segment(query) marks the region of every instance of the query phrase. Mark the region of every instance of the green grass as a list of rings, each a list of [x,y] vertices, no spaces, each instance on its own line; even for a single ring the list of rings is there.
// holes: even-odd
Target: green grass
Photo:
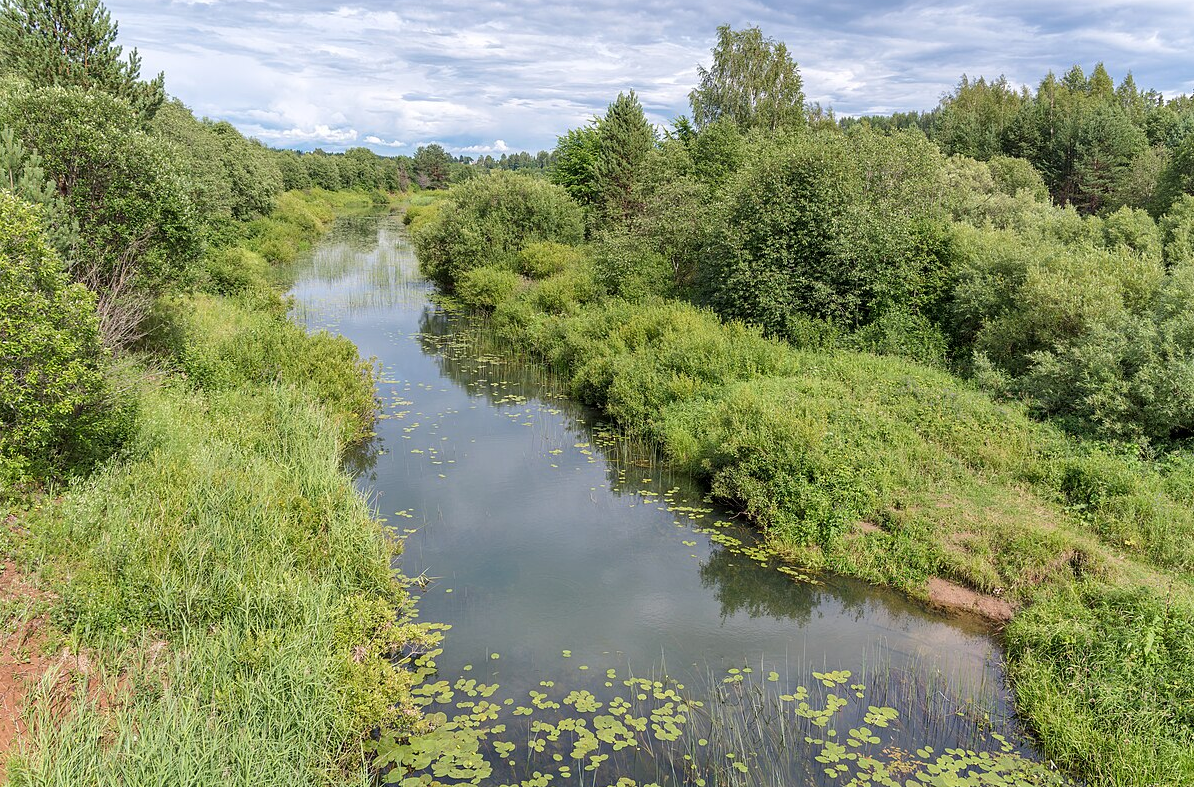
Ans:
[[[1186,453],[1153,460],[1124,447],[1075,440],[1013,403],[997,402],[958,377],[905,359],[852,352],[800,350],[676,300],[631,303],[600,294],[584,261],[573,261],[547,279],[503,287],[504,300],[463,286],[455,294],[463,304],[492,314],[490,325],[497,336],[548,365],[576,398],[604,409],[630,432],[653,440],[673,463],[705,478],[714,494],[742,511],[764,531],[772,547],[795,562],[885,584],[924,599],[929,577],[941,577],[1008,599],[1022,609],[1007,629],[1008,667],[1022,715],[1040,735],[1045,754],[1099,784],[1176,785],[1194,782],[1194,647],[1189,633],[1194,625],[1194,463]],[[543,294],[550,282],[567,277],[575,284]]]
[[[343,446],[368,434],[373,410],[372,378],[350,343],[324,334],[308,335],[283,317],[279,298],[268,287],[262,254],[250,240],[220,257],[251,263],[223,278],[220,295],[177,296],[159,303],[154,332],[126,376],[137,404],[137,424],[121,455],[22,515],[23,534],[8,548],[53,596],[50,640],[82,655],[91,666],[69,676],[77,685],[68,697],[49,675],[26,712],[32,723],[31,741],[8,765],[12,784],[342,785],[371,783],[364,740],[378,724],[401,732],[422,723],[409,695],[411,674],[394,666],[393,656],[404,643],[428,639],[424,629],[406,621],[409,601],[390,568],[395,548],[340,465]],[[287,195],[278,214],[261,226],[288,226],[296,205],[341,209],[364,198]]]

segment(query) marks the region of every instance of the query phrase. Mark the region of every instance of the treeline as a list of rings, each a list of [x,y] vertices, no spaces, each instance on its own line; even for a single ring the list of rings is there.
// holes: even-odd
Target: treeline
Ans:
[[[903,355],[968,375],[996,394],[1025,400],[1037,412],[1081,434],[1164,446],[1182,441],[1194,431],[1194,332],[1188,315],[1194,260],[1194,182],[1181,174],[1194,125],[1185,96],[1164,102],[1154,93],[1141,93],[1128,78],[1117,89],[1099,67],[1091,78],[1046,79],[1037,95],[1012,92],[1004,82],[967,81],[924,123],[930,132],[871,121],[837,124],[805,106],[799,73],[782,44],[725,28],[715,54],[715,64],[692,94],[693,114],[660,133],[648,123],[633,92],[619,96],[602,118],[560,137],[549,176],[582,207],[599,279],[619,296],[681,296],[803,347],[837,346]],[[744,66],[757,60],[768,64],[757,74]]]
[[[547,181],[497,172],[455,186],[440,199],[420,199],[406,214],[425,274],[462,304],[488,314],[490,329],[548,363],[573,395],[659,445],[669,460],[705,479],[713,492],[760,526],[775,549],[806,568],[825,568],[926,596],[931,577],[956,581],[1019,607],[1006,630],[1010,673],[1020,709],[1050,757],[1097,783],[1185,785],[1194,773],[1194,657],[1187,645],[1193,628],[1194,494],[1190,441],[1194,424],[1194,196],[1184,192],[1155,216],[1143,207],[1054,200],[1048,177],[1029,159],[995,152],[984,160],[944,150],[920,128],[836,123],[828,112],[805,106],[799,70],[784,46],[754,30],[722,28],[709,66],[691,94],[692,113],[661,133],[648,122],[634,93],[621,94],[595,122],[561,135]]]
[[[947,154],[958,154],[986,161],[1001,155],[1027,159],[1041,174],[1056,204],[1071,204],[1085,214],[1110,212],[1122,207],[1146,208],[1155,217],[1163,216],[1180,196],[1194,189],[1194,98],[1184,95],[1167,98],[1156,90],[1141,90],[1129,72],[1117,86],[1101,62],[1088,75],[1076,64],[1061,78],[1049,72],[1034,90],[1012,87],[1004,76],[992,80],[963,78],[933,111],[841,120],[843,129],[863,123],[884,130],[919,128]]]

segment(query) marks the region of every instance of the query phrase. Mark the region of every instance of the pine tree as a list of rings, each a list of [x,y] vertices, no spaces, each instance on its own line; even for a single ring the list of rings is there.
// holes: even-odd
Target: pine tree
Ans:
[[[656,140],[654,130],[647,120],[633,90],[627,94],[619,94],[599,123],[597,153],[595,168],[598,202],[604,216],[610,224],[623,224],[638,211],[633,186]]]
[[[27,79],[34,87],[63,86],[102,91],[128,101],[145,121],[151,120],[164,100],[164,76],[160,74],[148,83],[140,79],[141,60],[135,48],[122,60],[123,48],[115,43],[118,33],[118,24],[112,21],[110,14],[99,0],[0,0],[0,71]]]

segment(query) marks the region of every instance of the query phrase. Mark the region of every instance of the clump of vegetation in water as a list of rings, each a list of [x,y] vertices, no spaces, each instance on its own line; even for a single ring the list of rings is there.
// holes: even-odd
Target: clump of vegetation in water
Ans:
[[[776,671],[766,673],[743,665],[712,679],[698,692],[670,678],[622,676],[617,668],[599,669],[580,664],[573,680],[543,680],[523,697],[505,696],[499,683],[471,677],[472,666],[456,681],[437,679],[434,650],[414,660],[414,672],[421,682],[412,690],[434,731],[414,736],[383,735],[377,746],[377,762],[387,782],[407,787],[428,787],[441,783],[545,785],[557,779],[585,785],[742,785],[807,783],[858,785],[952,784],[957,785],[1065,785],[1058,773],[1018,755],[1009,739],[992,728],[980,712],[969,747],[936,751],[933,746],[899,747],[900,710],[869,698],[881,692],[890,698],[893,676],[882,672],[859,678],[847,670],[812,672],[807,685],[787,686]],[[908,684],[895,692],[913,701],[920,688]],[[564,649],[565,665],[574,656]]]

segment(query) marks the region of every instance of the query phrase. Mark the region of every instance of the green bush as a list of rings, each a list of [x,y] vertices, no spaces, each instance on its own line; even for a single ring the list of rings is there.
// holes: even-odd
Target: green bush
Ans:
[[[582,240],[584,229],[581,209],[562,188],[540,180],[503,171],[497,171],[453,187],[449,200],[440,203],[435,217],[412,231],[421,267],[427,277],[443,288],[451,290],[464,272],[475,268],[496,265],[516,270],[518,253],[530,243],[548,241],[574,245]]]
[[[942,331],[924,316],[898,310],[883,314],[878,319],[847,337],[842,344],[852,349],[884,355],[902,356],[929,366],[944,366],[949,348],[948,341]]]
[[[674,271],[666,259],[652,248],[652,244],[645,238],[621,230],[603,233],[592,247],[595,280],[604,290],[612,295],[633,301],[670,296],[674,291]]]
[[[254,290],[269,280],[269,265],[262,255],[238,246],[209,251],[204,260],[209,280],[208,290],[214,294],[223,295],[234,295]]]
[[[518,269],[524,275],[534,279],[544,279],[562,272],[568,268],[579,264],[584,257],[583,252],[576,247],[554,242],[537,242],[526,245],[518,254]]]
[[[65,472],[78,464],[91,462],[110,453],[122,438],[129,416],[110,390],[105,377],[109,354],[100,342],[94,296],[82,285],[69,283],[60,258],[49,248],[34,209],[5,191],[0,191],[0,484]]]
[[[1160,223],[1164,241],[1164,255],[1168,264],[1175,265],[1181,262],[1194,262],[1194,195],[1184,194],[1171,205]],[[1194,135],[1191,139],[1194,145]]]
[[[592,264],[587,260],[570,266],[565,270],[548,277],[531,289],[531,298],[535,308],[542,312],[552,314],[564,314],[596,301],[604,293],[596,280]]]
[[[487,266],[469,270],[462,273],[456,284],[456,296],[466,305],[486,311],[490,311],[500,304],[514,296],[523,284],[522,280],[516,272],[497,267]]]

